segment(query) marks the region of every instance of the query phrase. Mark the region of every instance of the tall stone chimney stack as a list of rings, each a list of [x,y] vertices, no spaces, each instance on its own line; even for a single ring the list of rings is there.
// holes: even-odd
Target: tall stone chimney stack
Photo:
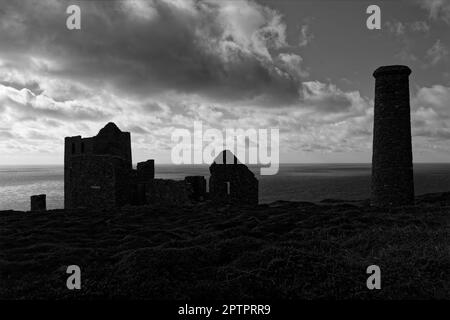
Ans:
[[[375,78],[375,95],[373,141],[372,174],[372,180],[371,201],[372,205],[383,207],[389,206],[414,205],[414,189],[412,155],[409,89],[409,77],[411,70],[408,66],[394,65],[380,67],[372,74]]]

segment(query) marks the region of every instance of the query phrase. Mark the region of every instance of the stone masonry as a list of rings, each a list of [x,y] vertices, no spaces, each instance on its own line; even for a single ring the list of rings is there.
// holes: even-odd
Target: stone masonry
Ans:
[[[41,194],[39,195],[35,195],[31,196],[30,201],[31,202],[30,205],[31,205],[30,210],[33,211],[45,211],[46,209],[46,196],[45,194]]]
[[[226,203],[242,205],[258,205],[258,181],[253,173],[249,170],[247,166],[238,162],[237,158],[229,151],[225,150],[220,154],[209,168],[211,175],[209,185],[209,195],[211,200],[217,203]],[[233,161],[229,161],[230,157],[230,153]]]
[[[372,173],[372,180],[371,201],[372,205],[383,207],[388,206],[410,205],[414,203],[414,188],[412,154],[409,91],[409,77],[411,70],[405,66],[394,65],[380,67],[374,72],[375,82],[375,96],[373,142]]]
[[[90,208],[102,208],[122,206],[126,204],[137,204],[144,201],[144,192],[136,195],[136,190],[144,184],[151,181],[154,176],[154,161],[150,160],[138,164],[138,170],[132,170],[131,145],[130,133],[121,131],[114,123],[108,123],[96,136],[87,138],[79,136],[65,138],[64,181],[64,195],[65,208],[85,207]]]
[[[217,203],[226,203],[254,205],[258,205],[258,182],[253,173],[244,165],[237,162],[237,158],[229,152],[223,152],[210,167],[211,176],[210,181],[210,193],[206,189],[206,179],[202,176],[189,176],[181,181],[162,179],[155,179],[154,160],[148,160],[137,164],[137,168],[133,169],[132,165],[130,133],[121,131],[114,123],[108,123],[96,136],[87,138],[77,136],[65,138],[64,178],[65,208],[107,208],[120,207],[126,205],[155,205],[162,206],[183,205],[194,202],[210,200]],[[231,154],[230,160],[227,164],[226,154]]]

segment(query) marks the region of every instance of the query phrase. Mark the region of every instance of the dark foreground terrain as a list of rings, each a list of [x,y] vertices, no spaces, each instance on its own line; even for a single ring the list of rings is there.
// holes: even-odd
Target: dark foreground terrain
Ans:
[[[57,210],[38,213],[0,212],[0,299],[95,299],[99,298],[154,299],[243,299],[247,298],[300,299],[332,298],[381,299],[429,298],[450,299],[450,193],[419,196],[416,206],[387,210],[368,207],[367,202],[344,202],[328,200],[317,204],[301,202],[277,202],[252,208],[215,208],[206,204],[182,208],[129,207],[114,211],[71,211]],[[373,263],[381,267],[382,289],[369,291],[366,286],[366,268]],[[66,288],[66,267],[74,264],[81,267],[82,289],[71,291]]]

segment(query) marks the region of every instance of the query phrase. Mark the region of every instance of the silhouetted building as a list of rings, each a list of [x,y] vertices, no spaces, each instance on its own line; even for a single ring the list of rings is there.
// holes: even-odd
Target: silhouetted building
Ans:
[[[146,185],[146,192],[145,190],[146,202],[149,204],[160,206],[181,206],[187,204],[191,202],[192,189],[190,183],[189,185],[185,180],[180,181],[168,179],[154,179],[151,184]]]
[[[145,203],[144,192],[138,193],[138,190],[145,190],[145,184],[151,182],[154,176],[153,160],[138,164],[138,170],[132,170],[131,146],[130,133],[121,131],[114,123],[109,123],[100,130],[97,136],[86,138],[79,136],[65,138],[65,157],[64,172],[65,184],[64,188],[65,194],[64,200],[65,208],[88,207],[114,207],[129,204],[136,204]]]
[[[154,160],[146,160],[148,161],[138,163],[137,166],[137,175],[138,181],[143,182],[145,183],[154,179],[155,172],[154,167]]]
[[[230,151],[225,150],[218,156],[209,169],[211,174],[209,182],[209,196],[212,201],[218,203],[224,203],[254,205],[258,205],[258,181],[246,165],[239,163],[237,158]]]
[[[374,206],[386,206],[409,205],[414,203],[414,191],[411,134],[409,88],[409,77],[411,70],[406,66],[399,66],[395,65],[379,67],[373,74],[376,80],[375,85],[375,95],[373,141],[372,176],[372,188],[371,201]]]
[[[64,182],[65,208],[98,208],[119,207],[125,205],[157,205],[163,206],[182,205],[209,199],[217,203],[252,204],[258,204],[258,182],[254,175],[245,165],[238,163],[236,157],[229,152],[232,164],[227,164],[226,151],[219,156],[219,160],[223,159],[223,165],[216,161],[210,167],[211,176],[210,181],[210,196],[206,190],[206,179],[202,176],[188,176],[182,181],[162,179],[155,179],[154,160],[149,160],[138,163],[136,169],[132,168],[130,133],[121,131],[114,123],[109,123],[100,130],[97,136],[86,138],[79,136],[65,138]]]
[[[190,184],[192,188],[192,192],[191,199],[195,201],[200,201],[205,200],[206,196],[206,179],[202,176],[187,176],[186,178],[185,176],[185,181]]]
[[[30,210],[33,211],[45,211],[46,209],[46,196],[45,194],[41,194],[39,195],[35,195],[31,196],[30,201]]]

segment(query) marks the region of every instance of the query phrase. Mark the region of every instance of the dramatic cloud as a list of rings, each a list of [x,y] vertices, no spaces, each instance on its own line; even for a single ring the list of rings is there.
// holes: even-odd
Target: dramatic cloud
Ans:
[[[280,14],[273,10],[250,1],[124,1],[114,2],[105,6],[103,2],[83,3],[83,30],[77,33],[58,26],[65,3],[53,1],[31,2],[8,3],[2,11],[0,41],[7,44],[6,53],[3,58],[10,65],[22,70],[33,70],[51,77],[67,78],[98,87],[111,86],[126,93],[153,94],[168,90],[206,95],[219,100],[251,98],[264,93],[280,103],[292,103],[296,97],[296,82],[300,73],[290,68],[283,68],[285,64],[273,55],[273,51],[287,47],[285,25]],[[50,90],[49,86],[44,85],[43,90]]]
[[[50,153],[57,163],[62,160],[63,137],[73,135],[94,135],[107,121],[114,121],[123,129],[131,132],[135,160],[158,156],[171,148],[171,132],[178,127],[192,129],[194,121],[203,121],[205,126],[217,128],[279,128],[281,135],[282,161],[290,161],[282,155],[292,151],[329,153],[338,152],[370,152],[373,111],[371,71],[360,65],[372,66],[373,61],[389,61],[403,54],[402,59],[428,67],[436,74],[448,65],[448,43],[444,35],[434,36],[435,24],[445,25],[447,4],[440,1],[426,1],[420,4],[429,11],[430,20],[424,21],[428,14],[416,7],[422,15],[406,21],[394,20],[385,24],[387,33],[378,33],[373,45],[387,50],[383,59],[377,48],[367,48],[365,23],[358,29],[339,29],[355,15],[351,12],[338,23],[326,15],[319,20],[315,15],[328,10],[327,6],[311,15],[299,4],[294,11],[276,2],[245,0],[181,0],[81,1],[82,30],[69,31],[65,25],[67,2],[54,0],[2,1],[0,13],[0,152],[10,157],[21,154],[34,155]],[[448,85],[432,85],[414,84],[420,88],[414,98],[414,132],[424,138],[443,143],[448,127]],[[414,37],[429,38],[416,53],[413,49]],[[390,48],[386,39],[400,45],[407,43],[399,54],[397,46]],[[338,80],[344,77],[352,80],[344,84]],[[431,82],[445,84],[440,78]],[[158,161],[170,161],[167,157]]]
[[[448,147],[448,139],[450,139],[450,87],[446,87],[441,85],[435,85],[431,87],[425,87],[418,90],[417,94],[412,101],[413,113],[412,117],[413,121],[413,136],[430,138],[433,144],[439,143]]]
[[[299,55],[295,54],[281,53],[278,57],[280,65],[279,68],[285,71],[289,74],[295,79],[299,80],[308,76],[308,72],[304,70],[304,68],[302,64],[303,60]]]

